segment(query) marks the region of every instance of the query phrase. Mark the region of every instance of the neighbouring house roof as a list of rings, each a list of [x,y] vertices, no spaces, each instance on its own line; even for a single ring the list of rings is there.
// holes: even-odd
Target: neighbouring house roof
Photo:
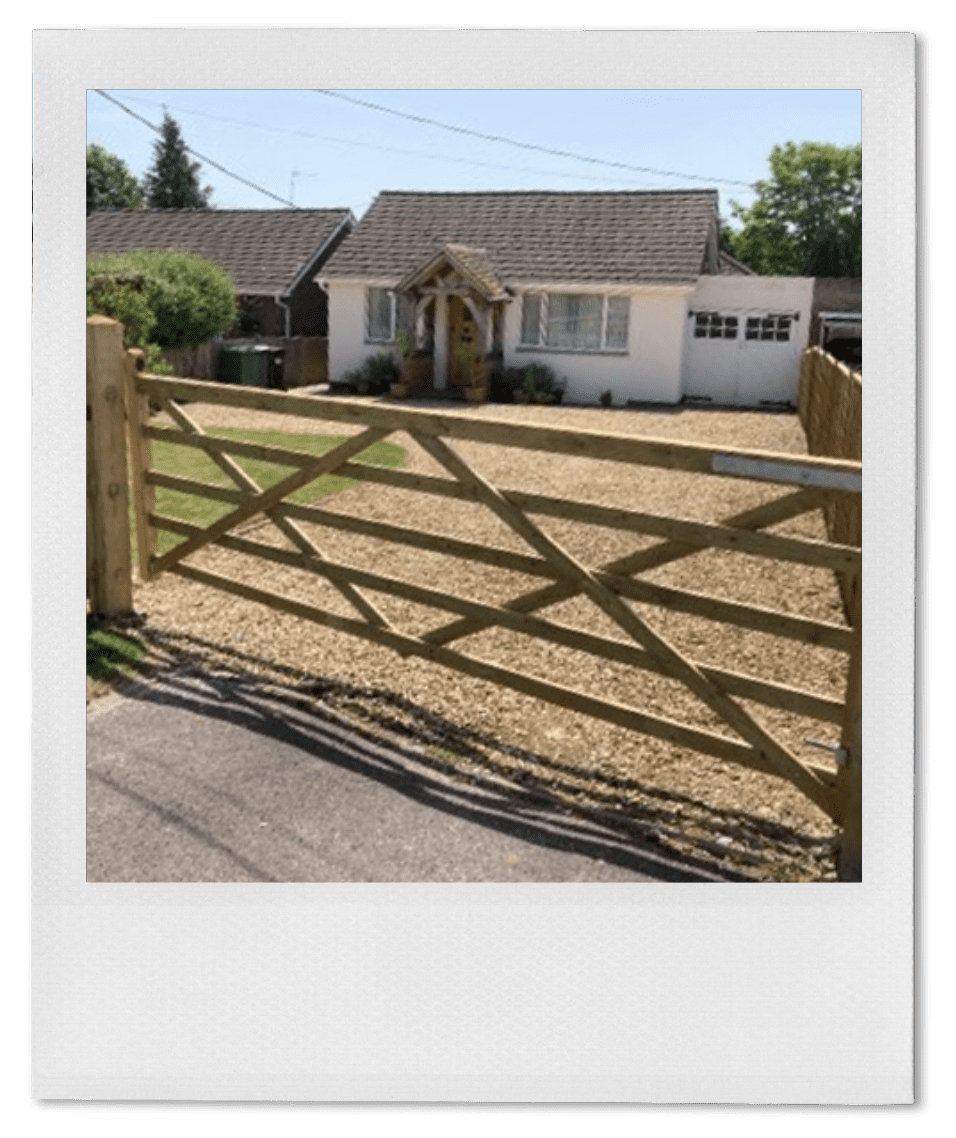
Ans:
[[[718,275],[758,275],[756,272],[729,254],[725,250],[721,249],[718,255]]]
[[[450,244],[480,250],[501,283],[555,282],[692,285],[702,273],[716,271],[717,190],[688,191],[423,193],[387,191],[380,194],[350,235],[330,258],[321,274],[323,279],[373,279],[401,281]]]
[[[346,208],[328,209],[238,210],[143,210],[129,209],[96,211],[87,218],[87,253],[121,253],[139,249],[178,249],[192,252],[221,266],[231,277],[239,295],[284,295],[306,273],[314,272],[326,247],[343,226],[354,224],[354,215]]]

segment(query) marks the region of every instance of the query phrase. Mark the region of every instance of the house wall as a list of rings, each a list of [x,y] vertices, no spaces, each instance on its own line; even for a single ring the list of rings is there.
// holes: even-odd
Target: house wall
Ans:
[[[597,404],[603,392],[611,390],[614,405],[622,405],[628,401],[675,403],[681,398],[682,355],[687,290],[669,289],[648,289],[631,294],[627,351],[610,353],[567,352],[548,349],[520,347],[521,302],[519,297],[506,308],[504,344],[505,367],[522,367],[532,362],[545,363],[568,382],[564,399],[571,403]],[[572,291],[567,285],[550,291]]]
[[[328,285],[329,377],[330,381],[339,381],[346,372],[360,366],[366,357],[380,353],[386,346],[379,344],[365,344],[365,284],[330,281]]]
[[[688,297],[683,335],[684,344],[683,395],[743,406],[757,406],[762,403],[798,403],[800,358],[809,336],[814,283],[813,278],[716,275],[701,277],[694,292]],[[790,339],[785,342],[747,341],[744,333],[746,317],[768,315],[774,313],[793,313],[798,315],[791,327]],[[738,335],[736,340],[695,338],[693,314],[699,310],[738,316]]]
[[[289,301],[291,316],[291,332],[292,336],[325,337],[328,329],[327,312],[327,296],[314,280],[309,279],[302,282],[293,292]]]
[[[603,391],[611,390],[616,405],[624,405],[628,400],[671,403],[680,401],[687,289],[648,289],[632,294],[629,312],[628,351],[621,353],[564,352],[545,349],[519,347],[521,314],[520,298],[506,306],[503,339],[504,366],[522,367],[534,362],[545,363],[567,381],[566,402],[597,404]],[[382,350],[382,345],[365,344],[365,284],[334,281],[328,282],[329,378],[335,382],[346,372],[360,366],[365,358]]]

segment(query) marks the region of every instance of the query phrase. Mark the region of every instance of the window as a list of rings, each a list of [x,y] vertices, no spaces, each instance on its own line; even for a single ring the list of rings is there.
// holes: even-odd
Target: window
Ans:
[[[524,346],[535,346],[570,351],[623,351],[627,349],[629,298],[625,296],[608,297],[595,294],[550,293],[530,293],[523,296],[520,344]]]
[[[755,340],[784,342],[789,341],[793,317],[789,314],[769,314],[762,317],[748,317],[746,322],[745,339],[751,341]]]
[[[738,334],[738,327],[739,321],[737,316],[726,315],[715,312],[696,312],[695,317],[694,338],[723,339],[736,339]]]
[[[413,322],[413,315],[409,300],[404,296],[398,296],[390,290],[379,288],[368,288],[366,294],[366,340],[372,342],[392,343],[399,329],[411,333]]]

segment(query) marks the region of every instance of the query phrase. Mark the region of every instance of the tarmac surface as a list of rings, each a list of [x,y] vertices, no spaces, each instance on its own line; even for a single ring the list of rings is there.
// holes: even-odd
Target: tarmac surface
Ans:
[[[131,686],[90,704],[87,722],[87,881],[106,882],[694,882],[726,880],[709,869],[679,863],[613,825],[576,815],[516,785],[449,775],[419,749],[377,742],[349,729],[322,711],[240,678],[186,672]]]

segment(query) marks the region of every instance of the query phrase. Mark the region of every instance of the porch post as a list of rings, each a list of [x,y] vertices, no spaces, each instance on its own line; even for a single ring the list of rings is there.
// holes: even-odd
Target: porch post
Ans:
[[[435,297],[434,340],[433,371],[433,383],[436,390],[446,390],[448,381],[448,295],[440,291]]]

